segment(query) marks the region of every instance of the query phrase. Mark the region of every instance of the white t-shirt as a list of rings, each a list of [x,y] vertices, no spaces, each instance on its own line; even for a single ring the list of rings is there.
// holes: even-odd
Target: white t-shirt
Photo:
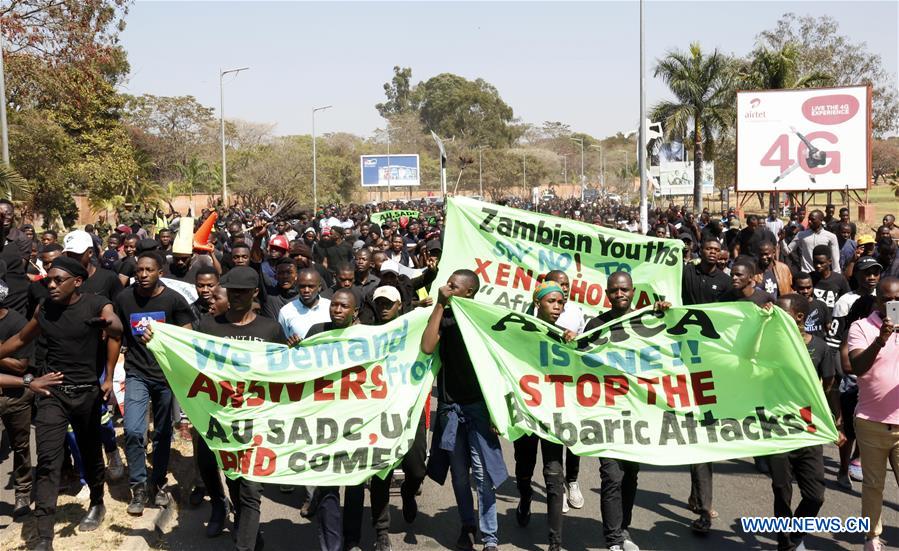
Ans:
[[[316,305],[310,308],[305,306],[298,297],[285,305],[281,309],[278,316],[278,321],[287,337],[297,335],[304,339],[310,327],[318,323],[326,323],[331,321],[329,309],[331,300],[320,297]]]

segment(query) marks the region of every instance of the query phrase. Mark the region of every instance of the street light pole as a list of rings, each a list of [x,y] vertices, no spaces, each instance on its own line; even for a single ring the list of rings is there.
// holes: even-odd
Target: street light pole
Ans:
[[[647,128],[645,98],[645,41],[644,18],[644,0],[640,0],[640,61],[639,65],[640,75],[639,79],[640,95],[639,107],[640,111],[639,118],[639,135],[638,162],[640,174],[640,218],[641,232],[645,235],[648,231],[647,179],[646,168],[646,134]]]
[[[324,110],[331,108],[333,106],[329,105],[327,106],[319,107],[312,109],[312,141],[313,163],[313,194],[314,206],[313,213],[317,213],[317,171],[316,144],[315,121],[315,113]]]
[[[581,150],[581,201],[585,200],[584,199],[585,185],[584,162],[584,142],[583,138],[570,138],[571,140],[579,143]]]
[[[220,121],[222,164],[222,197],[223,207],[227,207],[228,200],[227,193],[227,174],[226,151],[225,136],[224,113],[224,104],[223,77],[227,74],[236,74],[242,71],[250,69],[248,67],[232,69],[222,71],[220,68]]]
[[[523,190],[526,194],[527,192],[526,175],[526,160],[527,156],[525,151],[523,151]]]
[[[563,180],[566,186],[568,184],[567,173],[567,157],[566,155],[562,155],[563,163]]]
[[[485,199],[484,198],[483,192],[482,169],[482,151],[487,146],[480,145],[478,146],[479,160],[479,195],[481,200]]]
[[[589,146],[590,148],[594,148],[599,150],[600,154],[600,189],[603,190],[604,188],[604,155],[603,150],[601,142],[600,144],[594,144]]]

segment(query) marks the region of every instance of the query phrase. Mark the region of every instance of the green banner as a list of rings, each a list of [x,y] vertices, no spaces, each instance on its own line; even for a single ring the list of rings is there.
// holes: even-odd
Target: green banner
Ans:
[[[182,408],[209,446],[226,476],[280,484],[354,485],[393,467],[410,448],[439,362],[420,353],[420,341],[430,310],[420,309],[383,326],[358,326],[313,336],[294,348],[267,343],[220,339],[167,324],[153,324],[154,337],[149,345]]]
[[[564,343],[559,330],[532,317],[483,303],[453,298],[451,304],[471,357],[476,359],[479,382],[496,427],[509,440],[530,432],[567,446],[577,455],[609,457],[658,465],[690,464],[770,454],[837,440],[837,433],[820,383],[794,321],[777,307],[767,312],[747,302],[672,308],[662,315],[646,309],[602,326],[570,343]]]
[[[439,268],[446,277],[455,270],[466,268],[476,272],[482,284],[476,300],[524,312],[530,304],[533,288],[546,273],[553,270],[564,270],[572,283],[569,298],[592,316],[609,308],[604,290],[608,275],[617,271],[625,271],[631,274],[636,290],[634,306],[641,308],[663,299],[676,305],[680,304],[683,244],[677,240],[659,239],[597,226],[582,222],[505,207],[461,197],[449,199],[443,252]]]
[[[403,217],[406,217],[410,219],[416,219],[420,216],[420,212],[416,210],[391,210],[389,211],[378,212],[370,214],[370,221],[379,225],[384,223],[389,220],[398,220]]]

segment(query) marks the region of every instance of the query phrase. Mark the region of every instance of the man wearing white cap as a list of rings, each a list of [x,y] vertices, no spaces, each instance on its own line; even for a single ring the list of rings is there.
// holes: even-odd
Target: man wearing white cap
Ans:
[[[82,294],[96,294],[111,300],[123,289],[117,274],[109,270],[94,265],[91,261],[94,254],[93,240],[90,234],[82,230],[75,230],[65,235],[63,242],[65,255],[77,261],[87,270],[88,276],[81,288]]]

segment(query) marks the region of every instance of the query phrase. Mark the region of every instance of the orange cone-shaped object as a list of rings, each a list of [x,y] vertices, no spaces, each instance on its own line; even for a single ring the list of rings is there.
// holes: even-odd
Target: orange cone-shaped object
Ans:
[[[209,243],[209,239],[210,235],[218,216],[214,210],[210,215],[201,225],[194,235],[193,242],[193,249],[209,252],[214,248]]]

